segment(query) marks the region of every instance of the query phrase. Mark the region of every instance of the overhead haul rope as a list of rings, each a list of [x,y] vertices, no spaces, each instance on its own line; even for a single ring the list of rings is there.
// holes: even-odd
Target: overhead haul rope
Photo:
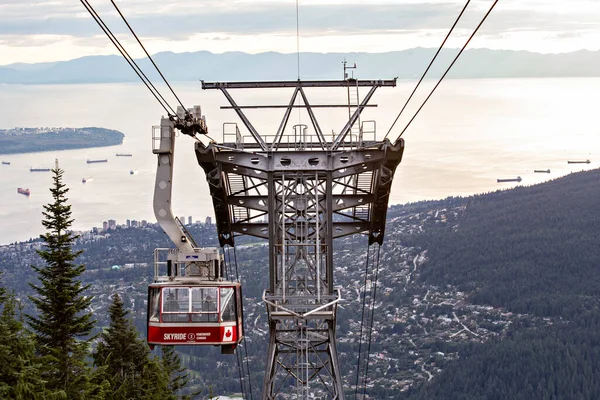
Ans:
[[[447,41],[469,4],[471,0],[467,0],[467,1],[463,8],[458,16],[441,44],[424,72],[419,80],[417,84],[408,98],[389,129],[384,138],[384,140],[387,138],[391,131],[402,114],[423,80],[426,75]]]
[[[242,392],[242,398],[247,400],[246,390],[243,377],[242,376],[243,362],[242,364],[240,352],[235,351],[236,356],[238,375],[239,376],[240,388]],[[224,261],[227,273],[227,280],[231,280],[232,275],[231,266],[231,257],[228,248],[223,248],[224,257]]]
[[[95,21],[124,58],[140,79],[156,99],[168,115],[174,115],[176,114],[173,108],[168,103],[148,78],[122,45],[95,10],[87,0],[80,0],[80,1]]]
[[[245,318],[242,314],[242,327],[244,334],[243,340],[243,344],[245,355],[246,368],[248,380],[249,387],[250,399],[253,399],[252,386],[252,381],[250,373],[248,358],[247,346],[246,341],[246,329]],[[237,282],[240,282],[237,258],[237,253],[236,248],[237,247],[233,246],[234,258],[236,277]],[[241,300],[243,304],[243,298],[239,300]]]
[[[369,358],[371,350],[372,334],[374,319],[374,309],[376,301],[378,276],[379,271],[381,246],[378,244],[377,253],[370,254],[370,246],[367,247],[367,256],[364,285],[360,335],[359,342],[359,360],[357,366],[357,370],[355,386],[355,400],[358,396],[359,389],[362,385],[362,398],[365,398],[365,394],[368,376],[369,366]],[[365,332],[368,331],[367,338],[365,360],[366,363],[362,379],[359,379],[360,375],[361,365],[363,333],[363,325],[366,325]],[[372,256],[374,261],[370,264],[373,276],[371,287],[369,290],[369,304],[366,303],[367,291],[367,278],[369,274],[369,264]],[[367,309],[367,315],[365,321],[365,309]]]
[[[238,352],[236,352],[237,366],[238,374],[240,383],[240,387],[242,392],[242,400],[247,399],[247,396],[245,392],[245,386],[243,382],[242,374],[241,369],[241,362],[240,357]]]
[[[367,243],[367,253],[365,270],[364,279],[364,284],[362,304],[361,319],[359,339],[359,355],[357,363],[356,375],[355,390],[355,400],[358,394],[359,380],[360,368],[361,364],[362,346],[363,330],[365,309],[366,297],[366,290],[369,267],[370,255],[370,247]]]
[[[498,0],[495,0],[489,9],[468,39],[463,46],[450,65],[446,70],[435,86],[411,119],[402,131],[398,137],[399,139],[408,128],[413,121],[429,99],[433,94],[437,88],[453,66],[477,32],[487,18],[498,2]]]
[[[368,380],[369,362],[371,346],[372,333],[373,329],[374,315],[374,311],[376,300],[377,291],[378,275],[380,263],[380,257],[381,245],[378,246],[375,269],[375,276],[373,284],[373,289],[371,307],[370,325],[369,326],[368,342],[366,358],[366,366],[364,379],[363,392],[363,399],[365,398],[367,382]]]
[[[187,110],[166,79],[150,55],[147,51],[135,32],[134,31],[123,14],[121,12],[114,0],[111,0],[111,2],[137,41],[152,64],[160,75],[163,80],[170,90],[173,95],[184,110],[187,114]]]

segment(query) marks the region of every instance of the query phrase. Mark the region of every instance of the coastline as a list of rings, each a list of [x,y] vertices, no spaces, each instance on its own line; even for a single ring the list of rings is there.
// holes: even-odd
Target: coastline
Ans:
[[[113,146],[122,144],[125,136],[122,132],[110,129],[97,127],[85,127],[81,128],[17,128],[4,130],[0,130],[0,155],[20,154],[78,149]]]

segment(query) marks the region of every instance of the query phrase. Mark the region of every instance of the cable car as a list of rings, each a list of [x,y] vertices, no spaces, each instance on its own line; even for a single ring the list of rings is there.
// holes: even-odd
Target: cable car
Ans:
[[[166,262],[168,272],[166,276],[156,276],[160,263],[160,255],[155,252],[155,282],[149,285],[148,300],[147,341],[151,348],[155,345],[210,345],[221,346],[222,354],[233,354],[236,347],[243,339],[242,307],[241,284],[220,278],[222,267],[217,249],[197,249],[195,256],[201,261],[186,261],[174,263],[181,255],[177,250],[169,250],[169,258]],[[168,249],[156,249],[159,251]]]

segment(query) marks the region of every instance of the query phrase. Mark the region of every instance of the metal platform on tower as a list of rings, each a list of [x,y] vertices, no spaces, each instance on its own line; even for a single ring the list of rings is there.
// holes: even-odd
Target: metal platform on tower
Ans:
[[[396,86],[396,80],[361,80],[348,78],[337,81],[215,82],[201,82],[204,90],[221,90],[230,105],[224,107],[235,111],[243,126],[244,134],[237,123],[223,125],[223,143],[196,141],[195,150],[198,162],[205,172],[214,206],[219,241],[221,246],[235,246],[235,236],[249,235],[269,240],[269,274],[263,298],[268,314],[269,338],[262,399],[277,399],[279,394],[296,393],[300,399],[308,399],[312,390],[318,387],[332,399],[344,399],[344,386],[337,355],[336,340],[337,306],[343,298],[343,290],[335,286],[333,247],[334,239],[353,234],[367,234],[369,245],[383,241],[388,203],[394,172],[403,157],[404,141],[400,137],[394,144],[387,140],[378,140],[375,121],[361,121],[360,117],[378,88]],[[256,105],[238,105],[230,92],[243,89],[276,89],[292,91],[288,104]],[[277,131],[261,133],[246,116],[245,109],[285,109]],[[315,108],[333,108],[348,107],[348,118],[340,123],[339,132],[325,135],[315,115]],[[311,105],[306,94],[312,88],[342,88],[341,97],[348,103]],[[294,109],[304,109],[310,123],[288,126]],[[174,129],[174,123],[165,117],[162,121],[162,129]],[[364,88],[367,93],[361,98],[358,90]]]

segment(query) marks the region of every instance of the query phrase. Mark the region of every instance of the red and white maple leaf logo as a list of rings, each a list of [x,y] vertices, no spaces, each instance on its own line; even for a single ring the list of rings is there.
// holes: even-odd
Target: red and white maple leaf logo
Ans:
[[[222,341],[226,341],[229,342],[233,341],[233,331],[232,327],[225,327],[225,332],[224,330]]]

